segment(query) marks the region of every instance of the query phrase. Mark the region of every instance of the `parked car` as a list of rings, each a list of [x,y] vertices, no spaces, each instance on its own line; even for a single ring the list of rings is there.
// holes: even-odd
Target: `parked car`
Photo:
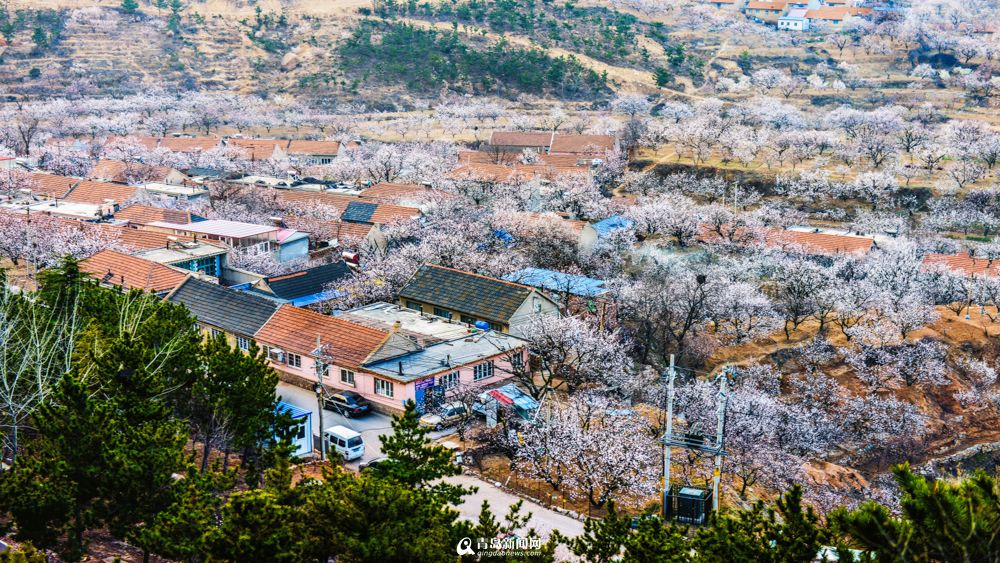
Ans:
[[[445,404],[435,413],[430,413],[423,415],[420,419],[420,424],[426,427],[438,430],[456,423],[468,414],[468,410],[463,402],[451,402]]]
[[[343,457],[344,461],[349,461],[360,458],[364,455],[365,445],[363,439],[359,433],[341,425],[337,425],[329,428],[325,431],[323,439],[327,440],[327,444],[328,452],[335,452]]]
[[[326,397],[324,401],[325,408],[339,413],[348,418],[362,415],[370,411],[371,405],[369,401],[358,393],[349,390],[335,393]]]
[[[389,460],[389,458],[385,456],[381,456],[370,460],[359,463],[359,470],[361,471],[372,468],[380,464]]]

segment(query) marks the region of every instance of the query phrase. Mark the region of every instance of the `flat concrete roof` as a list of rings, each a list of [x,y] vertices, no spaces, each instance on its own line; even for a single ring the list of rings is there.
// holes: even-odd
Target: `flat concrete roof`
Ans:
[[[398,321],[402,330],[408,332],[431,337],[442,340],[447,340],[464,337],[470,333],[470,329],[464,324],[450,322],[443,318],[430,315],[424,315],[414,310],[401,307],[391,303],[380,302],[347,311],[338,315],[351,320],[356,319],[367,325],[377,322],[381,329],[388,330]]]

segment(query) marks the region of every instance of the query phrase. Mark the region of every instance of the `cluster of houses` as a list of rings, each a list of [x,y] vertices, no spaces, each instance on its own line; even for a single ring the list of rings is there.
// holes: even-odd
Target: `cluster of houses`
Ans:
[[[821,25],[825,27],[840,28],[853,19],[868,16],[874,11],[873,7],[862,6],[864,0],[775,0],[771,1],[755,0],[706,0],[707,3],[719,9],[741,12],[747,17],[755,21],[776,26],[780,30],[804,32],[809,30],[814,26]]]
[[[409,399],[424,409],[441,401],[452,389],[503,384],[530,362],[521,333],[537,316],[587,313],[603,318],[614,310],[607,286],[600,280],[537,268],[522,269],[500,279],[425,263],[400,290],[398,303],[376,303],[356,309],[323,314],[321,305],[340,296],[337,283],[349,279],[357,265],[334,253],[324,264],[272,277],[230,267],[227,257],[235,249],[254,248],[271,252],[278,262],[316,256],[324,247],[343,248],[337,241],[318,241],[309,233],[286,227],[280,217],[268,225],[202,218],[188,211],[131,203],[142,189],[177,199],[207,197],[201,170],[154,169],[145,171],[149,183],[129,183],[129,163],[101,160],[87,179],[32,171],[32,188],[1,203],[0,213],[44,213],[76,227],[115,234],[123,249],[101,251],[81,261],[80,268],[104,286],[145,291],[188,307],[206,335],[222,335],[243,351],[258,346],[285,382],[311,390],[319,380],[330,393],[351,389],[368,399],[377,411],[398,412]],[[497,181],[521,174],[547,179],[562,173],[586,173],[613,148],[613,137],[527,132],[497,133],[483,149],[464,153],[455,174],[481,174],[481,181]],[[336,208],[341,215],[331,222],[337,237],[385,248],[379,225],[421,220],[420,199],[433,189],[424,185],[381,183],[352,193],[308,185],[273,186],[281,198],[304,205],[325,204]],[[865,255],[878,245],[875,237],[805,227],[768,230],[758,243],[817,256]],[[625,216],[613,216],[593,224],[570,217],[555,216],[578,235],[582,249],[633,224]],[[972,275],[1000,273],[990,262],[960,255],[926,258]],[[294,141],[237,140],[263,158],[305,150]],[[155,145],[200,150],[209,144],[199,139],[158,139]],[[715,234],[704,228],[698,238],[705,243],[717,242]],[[272,186],[258,178],[238,178],[230,181]],[[316,145],[310,157],[326,158],[324,145]]]

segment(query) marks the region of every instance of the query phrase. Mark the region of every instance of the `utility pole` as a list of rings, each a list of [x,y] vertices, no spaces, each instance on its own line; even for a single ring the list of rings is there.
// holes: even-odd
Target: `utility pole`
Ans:
[[[663,443],[663,476],[662,503],[661,507],[664,518],[667,518],[667,504],[669,500],[672,446],[670,444],[672,437],[674,386],[676,372],[675,367],[675,355],[671,354],[669,360],[669,366],[667,372],[667,400],[666,423],[666,430]]]
[[[717,429],[714,441],[708,441],[698,434],[690,433],[675,437],[672,428],[675,372],[673,355],[667,373],[668,379],[667,414],[668,418],[663,442],[664,446],[664,459],[663,476],[664,480],[662,509],[664,517],[668,516],[667,510],[670,494],[669,482],[672,447],[678,447],[714,455],[713,485],[712,490],[712,509],[718,513],[720,505],[719,493],[721,477],[722,459],[725,454],[724,448],[725,432],[725,420],[729,397],[726,388],[734,369],[728,366],[723,368],[721,372],[714,380],[719,383],[716,409]]]
[[[719,511],[719,492],[721,476],[722,460],[724,449],[725,427],[725,418],[729,397],[726,390],[728,381],[733,369],[727,366],[716,378],[720,385],[717,406],[717,431],[715,443],[716,445],[713,476],[713,509],[717,514]]]
[[[323,412],[324,408],[325,388],[323,382],[323,376],[328,367],[328,356],[324,351],[319,334],[316,335],[316,348],[313,352],[315,369],[317,381],[314,386],[314,390],[316,393],[318,405],[318,418],[320,441],[320,451],[321,461],[326,459],[326,443],[324,433]]]

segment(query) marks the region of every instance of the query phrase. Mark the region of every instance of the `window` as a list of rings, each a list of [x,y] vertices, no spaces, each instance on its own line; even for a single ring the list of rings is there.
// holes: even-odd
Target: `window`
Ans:
[[[376,394],[391,398],[394,396],[393,383],[388,381],[376,378],[375,381],[375,390]]]
[[[218,329],[214,328],[213,327],[210,331],[211,336],[213,339],[222,336],[224,336],[224,332]]]
[[[511,365],[514,370],[521,370],[524,364],[523,359],[523,351],[519,351],[511,356]]]
[[[451,311],[435,307],[434,310],[434,315],[440,317],[450,320],[452,319],[452,313]]]
[[[474,380],[477,381],[485,379],[493,376],[493,370],[494,366],[492,361],[487,361],[474,367]]]
[[[472,317],[465,315],[461,315],[460,318],[461,323],[469,325],[475,325],[476,321],[476,319]]]
[[[422,304],[415,302],[407,300],[406,305],[407,308],[421,313],[423,312],[423,308]]]
[[[446,390],[454,389],[458,385],[459,381],[459,372],[454,372],[452,373],[445,374],[440,377],[439,384]]]
[[[342,383],[353,386],[355,385],[355,376],[354,372],[346,369],[340,369],[340,379]]]
[[[294,367],[301,368],[301,355],[289,353],[287,360],[288,365]]]
[[[503,332],[504,327],[502,324],[498,323],[490,322],[489,324],[490,330],[492,330],[496,332]]]
[[[246,337],[241,336],[237,336],[237,342],[239,349],[246,351],[250,349],[250,339]]]
[[[532,301],[533,305],[533,309],[535,313],[541,313],[542,309],[542,304],[540,298],[537,296],[533,296]]]

